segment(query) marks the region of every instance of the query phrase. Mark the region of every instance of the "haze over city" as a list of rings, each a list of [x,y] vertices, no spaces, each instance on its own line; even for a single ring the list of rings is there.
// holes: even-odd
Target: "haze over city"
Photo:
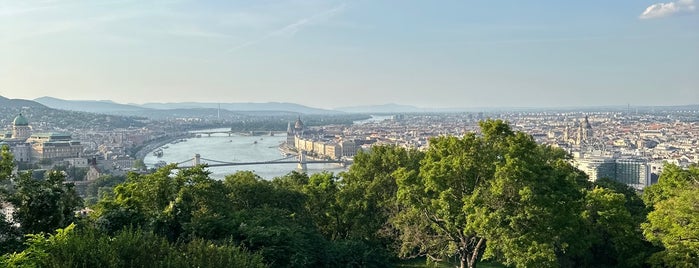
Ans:
[[[658,1],[496,1],[471,2],[467,1],[251,1],[220,2],[184,1],[0,1],[0,95],[11,98],[33,99],[44,96],[83,100],[110,100],[127,103],[200,101],[205,102],[291,102],[321,108],[390,103],[430,107],[548,107],[616,105],[674,105],[699,103],[699,17],[694,0]]]

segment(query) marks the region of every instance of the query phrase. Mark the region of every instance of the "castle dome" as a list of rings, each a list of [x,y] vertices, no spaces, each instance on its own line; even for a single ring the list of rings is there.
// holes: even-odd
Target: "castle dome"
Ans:
[[[16,126],[28,126],[29,124],[28,120],[20,113],[13,121],[13,125]]]

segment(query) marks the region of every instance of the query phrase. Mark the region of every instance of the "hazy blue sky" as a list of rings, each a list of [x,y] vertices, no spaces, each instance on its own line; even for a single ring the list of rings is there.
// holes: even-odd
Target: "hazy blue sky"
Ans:
[[[396,103],[428,107],[561,106],[675,104],[699,104],[699,12],[693,0],[662,2],[639,0],[537,1],[405,1],[358,0],[354,1],[229,1],[17,0],[0,0],[0,96],[31,99],[46,95],[67,99],[109,99],[124,103],[195,101],[220,102],[293,102],[323,108],[371,104]]]

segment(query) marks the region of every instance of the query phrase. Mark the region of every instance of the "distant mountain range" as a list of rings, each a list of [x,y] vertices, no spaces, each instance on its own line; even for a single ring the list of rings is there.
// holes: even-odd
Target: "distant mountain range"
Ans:
[[[12,105],[18,105],[28,107],[40,105],[58,109],[107,114],[144,116],[154,118],[163,118],[175,116],[180,117],[198,117],[202,115],[208,115],[233,116],[233,114],[244,115],[252,115],[256,114],[265,115],[316,114],[321,115],[351,113],[375,114],[416,113],[486,112],[497,112],[516,111],[525,112],[548,111],[580,111],[584,112],[605,111],[625,111],[629,109],[633,111],[668,111],[699,110],[699,105],[653,106],[635,106],[629,107],[621,105],[613,106],[561,107],[540,108],[530,107],[491,107],[455,108],[424,108],[408,105],[402,105],[393,103],[380,105],[342,107],[330,110],[317,108],[291,103],[272,102],[264,103],[221,103],[199,102],[162,103],[130,104],[122,104],[107,100],[66,100],[50,97],[40,97],[34,101],[24,100],[13,100]],[[10,100],[0,96],[0,106]]]
[[[98,113],[127,115],[146,114],[161,114],[177,110],[177,113],[183,116],[187,114],[187,110],[192,110],[193,113],[199,113],[203,110],[212,110],[216,113],[219,108],[224,112],[261,112],[266,113],[273,112],[307,114],[338,114],[343,112],[338,111],[321,109],[290,103],[279,103],[275,102],[265,103],[214,103],[192,102],[170,103],[147,103],[142,105],[134,104],[121,104],[106,100],[101,101],[89,100],[66,100],[50,97],[42,97],[34,100],[37,102],[52,108],[79,111]]]
[[[269,102],[267,103],[213,103],[191,102],[182,102],[180,103],[147,103],[139,106],[146,108],[157,109],[183,109],[200,108],[217,109],[219,108],[231,111],[242,111],[246,112],[259,111],[269,111],[288,112],[306,114],[337,114],[342,112],[332,110],[320,109],[292,103]]]
[[[29,107],[34,108],[38,107],[41,108],[45,108],[47,107],[43,105],[34,101],[21,99],[9,99],[2,96],[0,96],[0,107],[7,108],[18,108]]]
[[[10,99],[0,96],[0,131],[2,131],[12,123],[14,118],[20,113],[29,120],[30,124],[33,122],[42,122],[42,125],[32,125],[39,129],[109,129],[131,127],[140,127],[144,125],[143,120],[144,116],[117,116],[109,114],[101,114],[76,111],[73,109],[57,109],[45,106],[35,101],[20,99]]]
[[[46,106],[57,109],[78,111],[109,114],[113,113],[137,111],[142,111],[149,108],[146,108],[133,105],[121,104],[106,100],[97,101],[95,100],[65,100],[46,96],[33,100]]]
[[[426,112],[428,109],[419,108],[414,106],[406,105],[402,105],[396,104],[390,103],[392,104],[375,105],[365,106],[360,106],[344,107],[336,108],[336,110],[345,112],[350,113],[407,113]]]

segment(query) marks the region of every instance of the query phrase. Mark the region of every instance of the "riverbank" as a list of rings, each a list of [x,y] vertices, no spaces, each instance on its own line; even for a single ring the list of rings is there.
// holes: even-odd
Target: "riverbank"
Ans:
[[[194,134],[187,132],[183,132],[170,136],[164,136],[150,141],[146,143],[138,150],[134,156],[135,159],[140,160],[144,160],[145,156],[160,147],[173,142],[177,140],[183,139],[190,138],[194,137]]]

